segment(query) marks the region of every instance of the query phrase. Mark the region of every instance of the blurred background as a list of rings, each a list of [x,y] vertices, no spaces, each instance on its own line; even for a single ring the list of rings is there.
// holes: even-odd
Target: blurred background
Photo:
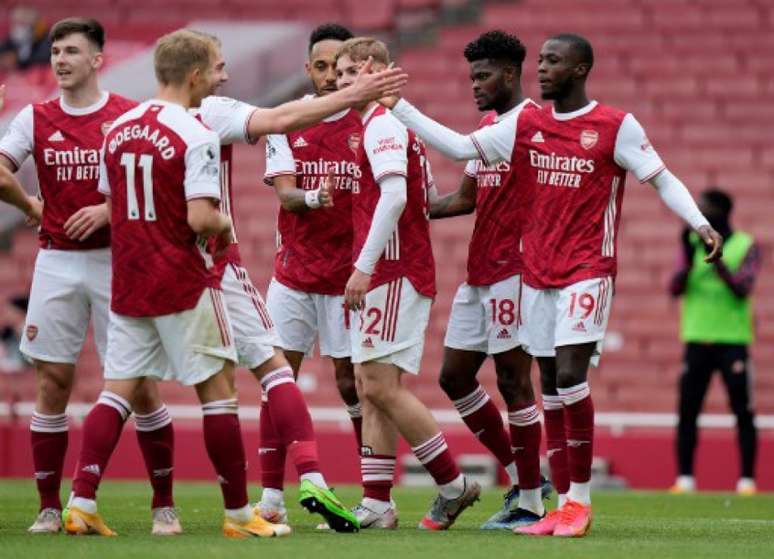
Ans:
[[[187,25],[220,35],[231,79],[221,93],[265,106],[300,96],[309,89],[303,71],[309,31],[328,20],[350,26],[356,34],[373,34],[388,42],[397,61],[411,76],[405,95],[425,112],[461,132],[474,129],[480,117],[473,102],[463,47],[484,31],[497,28],[516,34],[529,49],[522,73],[525,93],[539,100],[536,57],[546,36],[559,32],[575,32],[590,38],[597,59],[589,80],[590,97],[634,113],[669,168],[696,194],[711,186],[723,188],[735,198],[734,227],[752,233],[762,249],[763,263],[753,294],[757,338],[751,349],[754,366],[754,402],[760,434],[758,488],[774,490],[774,279],[772,272],[774,220],[774,4],[769,0],[367,0],[166,0],[162,10],[156,0],[31,0],[23,3],[0,1],[0,37],[13,37],[16,26],[28,25],[35,39],[24,53],[0,53],[0,82],[7,85],[6,107],[0,112],[0,133],[25,104],[57,96],[47,56],[46,30],[56,20],[74,15],[95,17],[107,28],[106,65],[101,80],[103,88],[138,99],[152,96],[155,87],[151,58],[153,43],[160,34]],[[680,249],[681,223],[665,208],[652,188],[630,178],[624,200],[615,301],[600,367],[589,374],[597,412],[596,481],[640,487],[666,487],[675,479],[674,442],[675,413],[683,347],[678,337],[679,304],[666,290]],[[37,246],[36,236],[9,207],[0,207],[0,328],[4,330],[0,377],[0,475],[28,477],[32,470],[26,429],[34,398],[35,377],[13,351],[23,324],[23,296],[28,292]],[[470,216],[432,223],[439,292],[426,341],[422,375],[411,384],[448,430],[451,449],[486,474],[495,470],[482,447],[467,431],[437,384],[445,327],[454,291],[465,275],[467,245],[474,218]],[[258,289],[264,294],[273,270],[274,232],[278,205],[273,192],[262,184],[264,145],[235,148],[234,178],[237,224],[244,263]],[[347,418],[336,391],[331,363],[316,358],[305,362],[299,381],[317,421],[323,464],[335,481],[358,482],[359,472]],[[738,473],[734,423],[720,379],[716,374],[705,402],[696,474],[700,489],[732,489]],[[178,426],[179,477],[212,477],[200,448],[199,409],[192,391],[169,384],[162,389]],[[77,425],[101,389],[101,370],[91,340],[80,360],[70,411]],[[258,387],[244,372],[239,381],[246,444],[252,453],[257,447]],[[112,461],[113,476],[145,476],[132,437],[124,437],[121,459]],[[430,151],[434,174],[440,192],[457,188],[463,168]],[[500,403],[490,362],[480,374],[481,382]],[[21,171],[27,188],[35,189],[34,169]],[[72,431],[68,468],[78,447],[78,430]]]

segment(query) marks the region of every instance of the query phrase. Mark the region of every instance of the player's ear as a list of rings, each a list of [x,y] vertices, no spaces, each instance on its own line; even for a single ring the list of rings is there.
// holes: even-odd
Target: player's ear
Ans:
[[[96,70],[100,69],[104,63],[104,55],[102,51],[96,50],[92,60],[92,67]]]
[[[304,65],[305,72],[307,76],[307,77],[311,78],[311,63],[308,61],[306,61]]]

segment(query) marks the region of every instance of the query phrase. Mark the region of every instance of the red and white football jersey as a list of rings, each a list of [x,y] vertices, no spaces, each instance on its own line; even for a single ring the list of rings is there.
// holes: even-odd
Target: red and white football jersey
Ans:
[[[296,175],[296,187],[306,190],[318,189],[332,166],[335,178],[335,187],[333,193],[333,207],[298,213],[279,208],[277,231],[278,249],[275,258],[275,278],[282,284],[299,291],[330,295],[342,295],[352,269],[352,205],[351,194],[358,186],[362,174],[356,160],[363,128],[361,118],[356,111],[348,110],[332,116],[314,126],[285,135],[272,135],[267,138],[266,157],[267,164],[265,180],[270,185],[274,177],[285,175]]]
[[[41,195],[44,202],[43,217],[39,232],[40,247],[64,250],[83,250],[110,247],[110,228],[106,226],[95,232],[85,241],[72,240],[64,233],[64,223],[81,208],[104,203],[104,196],[97,191],[99,168],[99,151],[108,129],[119,116],[137,105],[136,102],[108,92],[103,92],[101,99],[92,106],[81,108],[70,107],[60,98],[26,106],[13,120],[6,134],[0,142],[0,152],[14,162],[18,169],[30,154],[35,161]]]
[[[516,171],[516,188],[533,189],[529,228],[523,238],[526,284],[539,289],[561,288],[586,279],[617,275],[617,237],[626,172],[631,171],[642,182],[646,182],[664,169],[664,164],[650,143],[642,127],[633,115],[592,101],[588,106],[571,113],[555,113],[551,106],[541,110],[523,111],[512,124],[479,130],[471,135],[485,160],[509,160]]]
[[[371,279],[370,290],[401,277],[407,277],[417,292],[428,297],[434,297],[436,292],[434,259],[429,235],[428,190],[433,181],[424,145],[414,133],[403,125],[384,107],[376,105],[363,116],[364,127],[362,143],[358,151],[358,159],[362,175],[358,188],[353,191],[353,219],[354,235],[353,256],[356,261],[367,238],[374,213],[381,193],[378,180],[389,175],[401,175],[406,177],[407,187],[407,203],[394,232],[377,264]]]
[[[209,240],[208,247],[209,253],[215,255],[215,271],[221,278],[227,264],[241,265],[241,260],[235,223],[232,173],[233,143],[255,144],[255,140],[250,139],[247,128],[250,118],[257,107],[231,98],[215,96],[209,96],[203,100],[201,106],[189,111],[208,128],[217,133],[220,139],[220,162],[221,198],[220,211],[231,218],[232,224],[232,235],[233,241],[228,247],[220,246],[221,237],[214,237]]]
[[[515,174],[509,161],[502,161],[487,167],[481,160],[469,161],[464,173],[477,181],[476,202],[476,219],[469,247],[467,267],[467,284],[475,286],[488,286],[512,276],[524,272],[520,246],[523,229],[527,215],[530,196],[528,189],[516,187],[514,183]],[[539,109],[539,106],[530,99],[526,99],[506,113],[499,115],[493,111],[485,115],[481,120],[479,129],[507,119],[516,119],[521,111]]]
[[[159,100],[150,100],[141,104],[118,119],[106,136],[102,154],[99,190],[111,199],[111,218],[113,238],[112,310],[118,314],[137,317],[160,316],[194,308],[205,287],[219,288],[219,278],[208,265],[210,258],[187,222],[187,201],[197,198],[207,198],[220,201],[219,137],[179,105]]]

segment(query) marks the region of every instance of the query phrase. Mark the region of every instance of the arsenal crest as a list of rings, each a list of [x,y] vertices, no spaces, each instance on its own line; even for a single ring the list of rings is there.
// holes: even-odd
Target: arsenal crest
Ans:
[[[581,132],[580,139],[580,143],[583,148],[588,150],[595,146],[598,140],[598,132],[593,130],[585,130]]]
[[[106,135],[109,130],[112,126],[114,122],[115,121],[107,121],[102,123],[101,127],[101,131],[103,135]]]
[[[33,325],[29,325],[26,329],[26,336],[29,341],[33,341],[36,337],[38,332],[38,327]]]
[[[360,133],[351,133],[348,138],[348,144],[349,148],[354,152],[352,153],[357,153],[361,141],[361,137]]]

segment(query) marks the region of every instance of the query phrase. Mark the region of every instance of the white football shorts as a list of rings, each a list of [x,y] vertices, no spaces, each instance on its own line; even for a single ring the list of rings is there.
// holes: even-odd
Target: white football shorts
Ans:
[[[31,358],[49,362],[75,364],[86,339],[90,318],[93,325],[95,340],[100,359],[104,360],[107,338],[111,289],[111,252],[109,248],[82,251],[39,249],[35,264],[24,334],[20,344],[21,352]]]
[[[281,343],[274,326],[271,315],[259,292],[253,285],[246,270],[240,266],[229,264],[225,269],[221,284],[225,304],[227,308],[232,327],[239,365],[249,369],[253,369],[263,364],[275,354],[275,347],[281,347]]]
[[[267,306],[276,326],[282,348],[289,351],[301,352],[308,356],[312,356],[315,340],[319,338],[319,347],[320,355],[336,358],[350,357],[351,347],[349,328],[349,318],[344,311],[344,295],[331,295],[308,293],[291,288],[272,278],[267,295]]]
[[[492,355],[508,351],[521,346],[520,334],[524,327],[521,323],[520,308],[522,289],[521,276],[517,274],[488,286],[473,286],[463,283],[459,286],[453,301],[444,343],[445,347],[461,350],[484,353]]]
[[[233,338],[233,333],[221,290],[206,288],[195,307],[181,312],[155,317],[130,317],[110,312],[110,318],[104,376],[106,380],[124,380],[145,377],[153,377],[165,380],[175,380],[184,385],[196,385],[218,373],[228,361],[236,362],[237,358]]]
[[[419,373],[425,338],[425,332],[429,321],[432,299],[417,292],[407,277],[402,277],[380,286],[368,292],[365,298],[365,310],[352,314],[352,363],[360,363],[374,361],[395,365],[404,371],[413,374]]]
[[[598,363],[612,305],[613,293],[613,281],[609,276],[581,281],[561,289],[536,289],[524,284],[522,303],[522,313],[525,323],[527,352],[536,357],[554,357],[556,347],[597,342],[597,346],[591,362],[595,367]]]

